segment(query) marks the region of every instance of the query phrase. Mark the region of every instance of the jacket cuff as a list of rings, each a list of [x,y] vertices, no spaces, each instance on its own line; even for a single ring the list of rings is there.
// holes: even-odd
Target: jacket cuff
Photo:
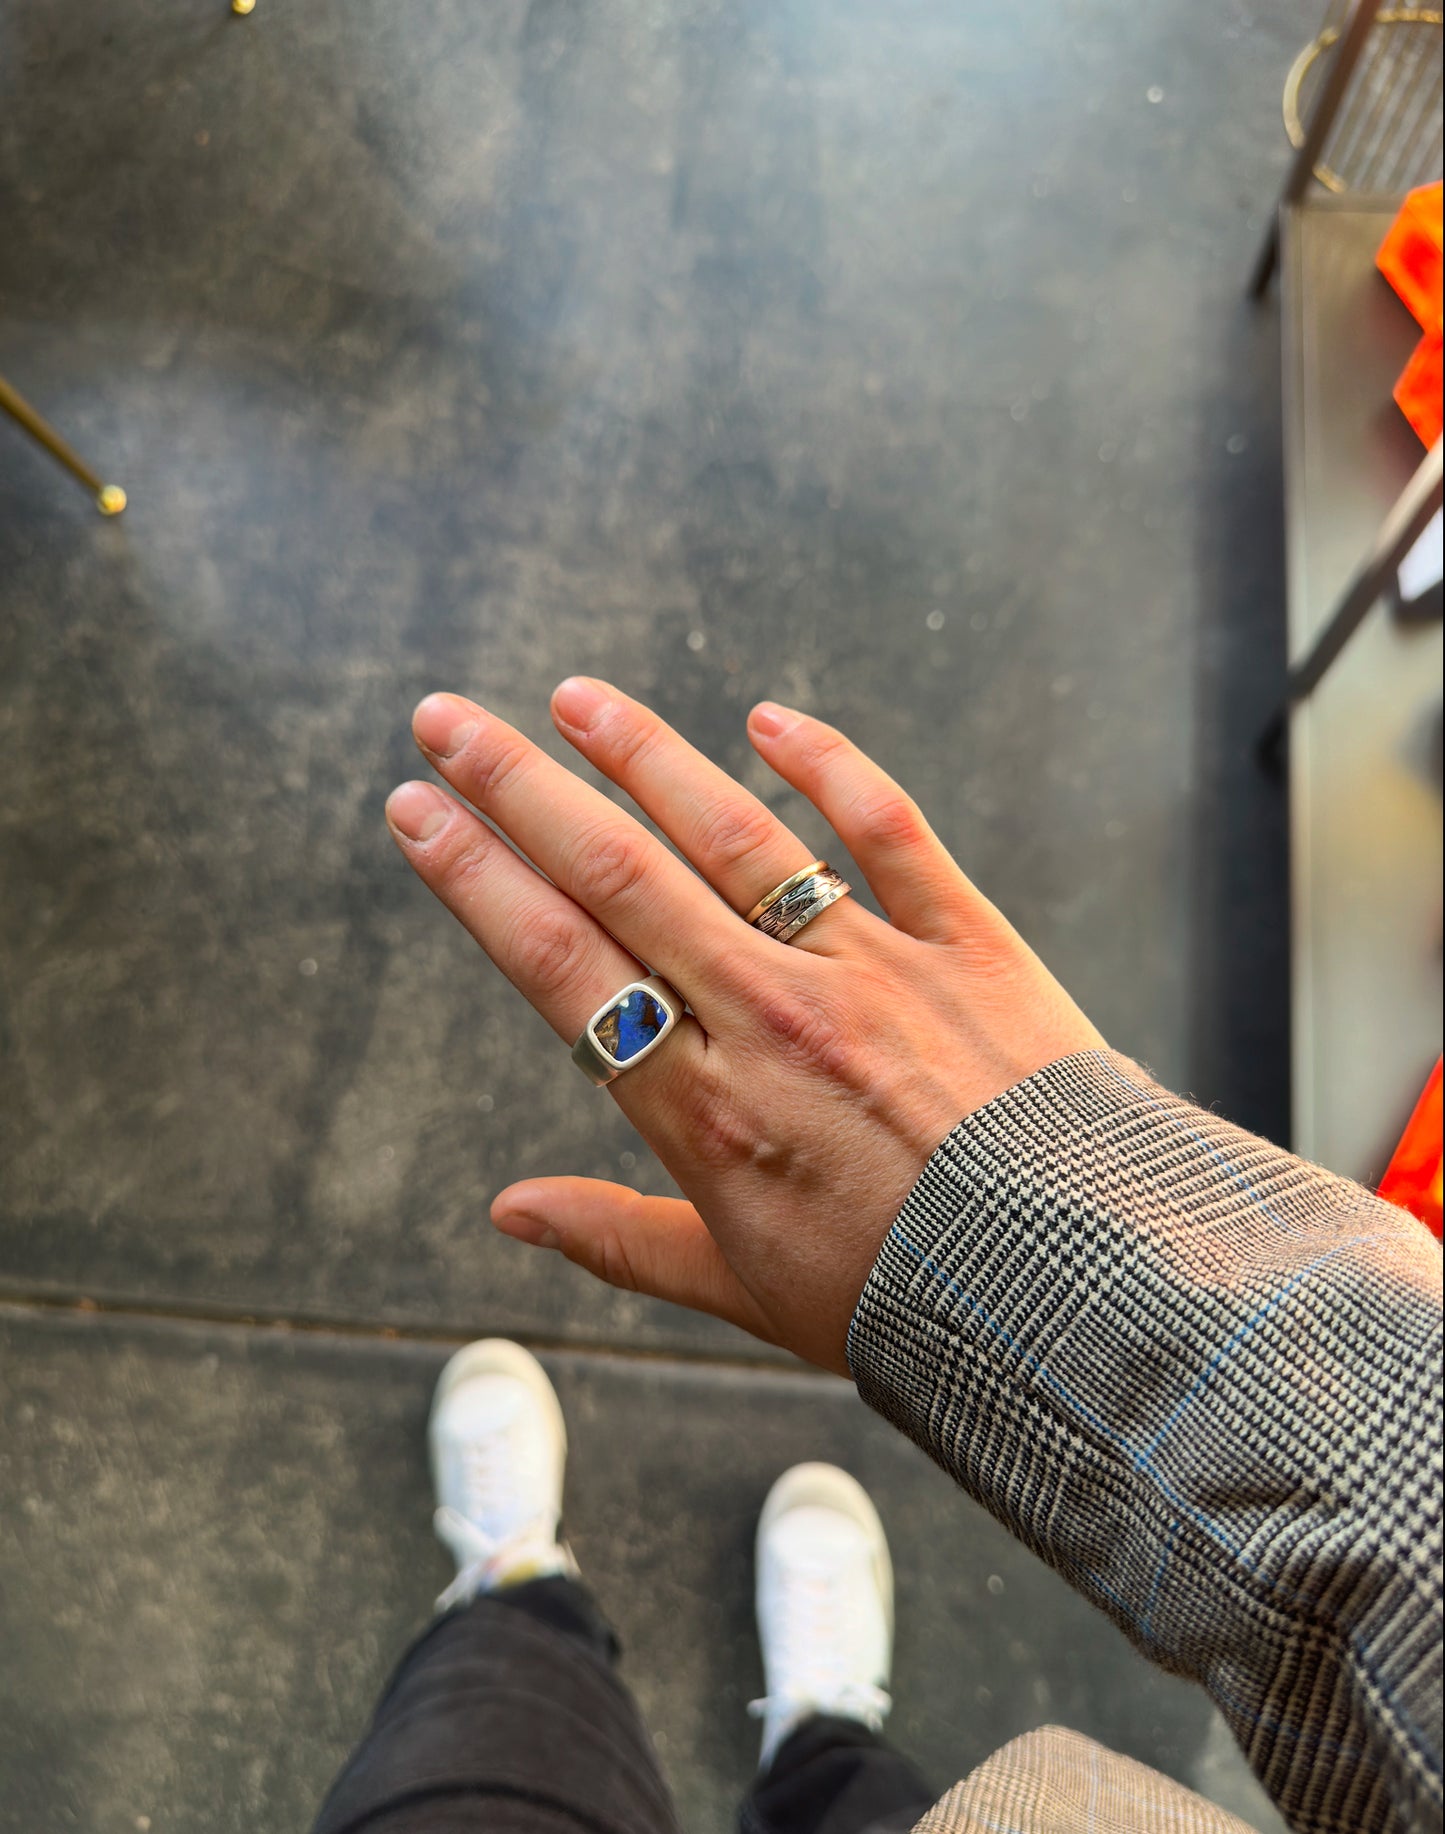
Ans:
[[[1106,1463],[1123,1462],[1135,1433],[1153,1436],[1161,1396],[1184,1391],[1203,1360],[1197,1307],[1201,1290],[1224,1299],[1271,1278],[1279,1266],[1280,1235],[1318,1223],[1324,1185],[1329,1209],[1349,1208],[1366,1194],[1164,1090],[1126,1056],[1099,1049],[1059,1059],[962,1120],[935,1151],[882,1244],[850,1325],[847,1359],[862,1397],[981,1495],[983,1471],[959,1469],[961,1451],[973,1435],[959,1408],[1001,1410],[1031,1437],[1050,1418],[1061,1436]],[[1104,1383],[1108,1430],[1092,1431],[1089,1409],[1062,1391],[1054,1372],[1072,1371],[1084,1390],[1097,1389],[1103,1345],[1112,1364]],[[1001,1499],[980,1495],[998,1513]]]

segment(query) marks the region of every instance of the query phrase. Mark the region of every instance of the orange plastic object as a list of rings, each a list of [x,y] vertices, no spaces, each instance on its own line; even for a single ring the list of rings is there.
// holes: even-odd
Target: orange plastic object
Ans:
[[[1438,330],[1422,338],[1393,390],[1395,400],[1424,444],[1430,447],[1441,434],[1442,418],[1442,332]]]
[[[1378,1195],[1410,1211],[1430,1228],[1438,1239],[1442,1234],[1442,1063],[1437,1061],[1380,1185]]]
[[[1394,397],[1424,445],[1431,446],[1442,434],[1442,304],[1445,300],[1441,274],[1445,272],[1445,189],[1438,183],[1409,192],[1377,255],[1377,265],[1422,327],[1423,337],[1395,388]]]

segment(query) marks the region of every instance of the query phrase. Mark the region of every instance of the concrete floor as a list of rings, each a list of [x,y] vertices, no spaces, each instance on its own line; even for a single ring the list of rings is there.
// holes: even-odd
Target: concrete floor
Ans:
[[[459,687],[544,736],[547,691],[566,672],[604,673],[648,699],[803,828],[819,829],[750,757],[744,711],[769,694],[835,718],[918,794],[940,831],[1120,1047],[1247,1124],[1282,1138],[1286,1112],[1284,812],[1247,748],[1280,683],[1283,631],[1275,314],[1245,309],[1239,287],[1284,164],[1278,90],[1316,6],[1070,0],[1045,11],[949,4],[500,3],[265,0],[241,23],[217,0],[14,0],[0,17],[0,369],[131,493],[127,515],[108,524],[40,453],[0,425],[0,1394],[0,1831],[300,1828],[445,1571],[429,1535],[421,1437],[430,1384],[451,1340],[501,1330],[549,1348],[574,1431],[572,1532],[617,1619],[691,1829],[720,1832],[752,1758],[749,1521],[777,1468],[801,1456],[838,1457],[874,1485],[901,1567],[897,1735],[944,1783],[1028,1724],[1076,1723],[1274,1826],[1203,1697],[1157,1675],[840,1386],[798,1373],[723,1326],[603,1288],[488,1231],[488,1194],[529,1171],[590,1170],[665,1189],[643,1146],[400,865],[379,820],[385,790],[414,767],[406,720],[425,689]]]

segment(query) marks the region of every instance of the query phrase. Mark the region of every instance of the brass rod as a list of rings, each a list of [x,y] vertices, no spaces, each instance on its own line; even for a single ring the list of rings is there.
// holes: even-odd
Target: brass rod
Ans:
[[[6,411],[68,470],[90,490],[102,512],[109,515],[118,514],[126,505],[125,493],[118,486],[106,484],[80,457],[61,436],[4,378],[0,376],[0,407]]]

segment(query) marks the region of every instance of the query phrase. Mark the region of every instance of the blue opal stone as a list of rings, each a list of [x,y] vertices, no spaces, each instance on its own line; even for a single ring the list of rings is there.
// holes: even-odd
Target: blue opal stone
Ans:
[[[632,990],[597,1021],[593,1029],[597,1041],[619,1064],[628,1061],[653,1041],[666,1026],[667,1013],[653,995],[644,991]]]

